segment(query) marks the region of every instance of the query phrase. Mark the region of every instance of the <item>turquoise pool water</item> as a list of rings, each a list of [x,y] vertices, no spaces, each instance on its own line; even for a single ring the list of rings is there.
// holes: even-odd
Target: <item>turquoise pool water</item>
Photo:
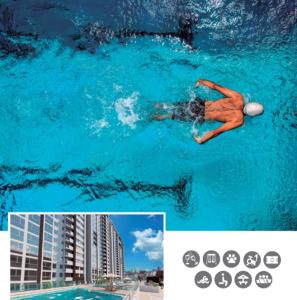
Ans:
[[[148,37],[129,38],[123,44],[114,39],[108,44],[102,44],[93,55],[87,51],[79,52],[55,39],[44,39],[38,42],[38,55],[16,59],[13,55],[0,59],[0,181],[2,229],[6,228],[7,212],[16,211],[165,211],[167,215],[167,228],[173,230],[195,230],[200,229],[235,230],[297,230],[297,205],[296,120],[296,35],[292,32],[291,39],[269,36],[261,43],[240,43],[233,46],[199,47],[199,35],[196,40],[197,47],[193,51],[176,38]],[[263,116],[252,119],[247,117],[244,126],[220,136],[204,145],[197,145],[192,138],[193,132],[203,133],[220,124],[207,122],[201,126],[171,121],[156,122],[149,119],[155,111],[153,106],[155,102],[171,103],[183,100],[187,101],[196,95],[206,99],[217,99],[219,94],[203,87],[195,91],[193,85],[198,78],[208,79],[241,92],[247,101],[256,100],[264,104],[265,112]]]
[[[37,295],[33,296],[12,298],[13,299],[18,299],[18,300],[22,299],[43,300],[97,300],[99,299],[104,300],[119,300],[123,299],[123,297],[119,295],[110,294],[101,292],[89,292],[88,290],[82,289],[73,289],[75,290],[65,291],[61,291],[52,293],[42,294]]]

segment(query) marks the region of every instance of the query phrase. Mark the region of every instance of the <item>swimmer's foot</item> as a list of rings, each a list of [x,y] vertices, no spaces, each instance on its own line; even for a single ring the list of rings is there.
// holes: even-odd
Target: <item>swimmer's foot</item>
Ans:
[[[162,115],[156,115],[152,117],[153,119],[158,121],[162,121],[166,119],[172,119],[172,115],[170,114],[166,114]]]

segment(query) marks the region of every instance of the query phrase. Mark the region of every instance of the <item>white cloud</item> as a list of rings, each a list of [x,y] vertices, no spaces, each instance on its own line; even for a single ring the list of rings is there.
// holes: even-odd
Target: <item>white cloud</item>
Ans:
[[[136,237],[136,242],[134,243],[133,252],[141,251],[145,253],[145,254],[149,259],[150,260],[162,260],[163,258],[163,232],[159,230],[160,231],[156,231],[150,228],[149,228],[142,231],[135,231],[131,233]]]

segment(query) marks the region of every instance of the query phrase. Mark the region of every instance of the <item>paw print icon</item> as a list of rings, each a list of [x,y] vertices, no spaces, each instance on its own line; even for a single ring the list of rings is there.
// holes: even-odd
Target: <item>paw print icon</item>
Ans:
[[[227,267],[232,268],[236,267],[240,262],[240,256],[237,252],[233,250],[230,250],[226,252],[223,257],[223,261],[224,263]]]

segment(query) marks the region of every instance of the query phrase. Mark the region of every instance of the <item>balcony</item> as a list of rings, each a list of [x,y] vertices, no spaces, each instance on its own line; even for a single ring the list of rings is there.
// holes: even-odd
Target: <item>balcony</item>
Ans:
[[[74,235],[73,231],[67,230],[66,228],[65,233],[65,235],[69,237],[73,237]]]
[[[65,277],[65,281],[69,282],[74,280],[73,279],[72,277],[71,277]]]
[[[65,253],[64,257],[67,258],[72,258],[75,256],[73,254],[69,252],[65,252]]]
[[[74,244],[74,240],[71,238],[66,236],[65,239],[66,244],[67,243]]]
[[[65,270],[65,273],[73,273],[74,270],[71,268],[67,267]]]
[[[74,249],[74,247],[69,244],[65,246],[65,249],[71,251],[75,250]]]
[[[72,223],[68,221],[65,222],[65,227],[69,229],[74,230],[74,227]]]

